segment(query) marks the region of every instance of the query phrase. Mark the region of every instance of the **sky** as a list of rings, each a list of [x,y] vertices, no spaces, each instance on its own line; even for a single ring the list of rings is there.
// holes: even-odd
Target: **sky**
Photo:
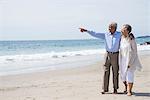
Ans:
[[[150,9],[150,0],[0,0],[0,40],[57,40],[62,39],[60,40],[69,39],[89,39],[94,38],[86,33],[81,33],[78,28],[81,27],[98,32],[108,32],[108,26],[110,22],[118,22],[118,30],[119,32],[123,24],[129,24],[132,26],[135,36],[148,35],[150,34]]]

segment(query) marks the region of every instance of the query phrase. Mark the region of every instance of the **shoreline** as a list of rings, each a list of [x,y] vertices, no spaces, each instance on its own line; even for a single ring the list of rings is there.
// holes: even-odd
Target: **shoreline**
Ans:
[[[29,63],[30,62],[25,62],[27,63],[26,66],[21,64],[20,62],[16,63],[13,64],[13,63],[3,67],[3,68],[7,68],[8,66],[8,72],[3,71],[3,69],[1,69],[0,73],[0,77],[3,76],[18,75],[25,74],[36,73],[41,72],[50,71],[65,70],[75,68],[86,67],[101,61],[101,63],[104,59],[104,53],[100,53],[100,54],[81,55],[76,56],[72,56],[68,57],[60,58],[49,59],[45,61],[45,60],[38,62],[40,61],[34,61],[33,59],[33,61]],[[150,50],[139,50],[138,52],[139,56],[141,56],[145,55],[150,54]],[[22,66],[17,70],[11,69],[11,67],[9,66]],[[51,60],[52,64],[51,66],[51,64],[49,60]],[[15,67],[15,69],[18,68],[16,67]],[[45,65],[44,65],[42,64],[47,64]],[[55,64],[52,63],[54,62]],[[48,64],[50,65],[46,65]],[[38,67],[35,67],[36,66]]]
[[[65,70],[66,69],[78,68],[83,67],[94,64],[95,63],[98,61],[101,61],[103,58],[104,54],[93,54],[89,55],[85,55],[75,56],[60,58],[49,59],[45,61],[46,60],[42,61],[33,61],[29,63],[30,62],[26,62],[28,67],[27,67],[24,65],[20,64],[20,62],[13,64],[13,61],[11,65],[10,63],[9,66],[5,66],[4,68],[8,68],[9,69],[8,72],[4,72],[2,71],[0,72],[0,76],[7,76],[14,75],[27,74],[39,72],[44,72],[48,70],[49,71]],[[8,67],[12,66],[14,65],[14,66],[19,66],[18,69],[19,70],[15,70]],[[18,67],[14,67],[16,68]],[[99,56],[100,55],[102,56]]]
[[[129,97],[124,94],[122,94],[123,89],[123,85],[119,76],[119,85],[120,87],[118,91],[120,93],[116,95],[111,94],[113,89],[112,82],[112,72],[110,75],[110,80],[109,93],[105,95],[103,95],[99,92],[101,92],[103,71],[103,62],[99,61],[93,64],[87,66],[76,68],[64,69],[60,70],[39,72],[27,74],[14,75],[6,76],[1,76],[0,79],[0,98],[3,100],[101,100],[99,99],[104,100],[109,99],[118,100],[122,99],[123,100],[131,100],[129,99],[136,100],[149,100],[150,94],[149,90],[150,84],[149,86],[150,81],[149,80],[150,70],[149,65],[150,53],[146,52],[144,55],[139,52],[140,53],[139,57],[142,64],[143,68],[141,72],[136,72],[135,75],[135,81],[133,89],[134,95],[131,97]]]

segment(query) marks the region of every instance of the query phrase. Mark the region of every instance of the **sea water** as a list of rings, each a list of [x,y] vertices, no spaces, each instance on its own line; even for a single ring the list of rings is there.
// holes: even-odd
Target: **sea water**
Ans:
[[[54,70],[68,68],[83,66],[91,64],[96,62],[102,59],[105,52],[105,41],[100,39],[88,39],[86,40],[34,40],[14,41],[0,41],[0,75],[18,74],[23,73],[27,73],[40,71],[45,70]],[[138,45],[140,44],[150,40],[149,38],[138,38],[136,39],[138,46],[138,50],[150,50],[150,46],[148,45]]]

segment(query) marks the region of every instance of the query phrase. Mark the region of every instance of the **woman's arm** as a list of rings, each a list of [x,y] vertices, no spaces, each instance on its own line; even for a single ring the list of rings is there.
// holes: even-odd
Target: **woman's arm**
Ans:
[[[132,39],[131,41],[130,39],[131,49],[129,61],[129,65],[128,63],[129,67],[133,64],[135,59],[136,59],[137,55],[137,45],[135,39]]]

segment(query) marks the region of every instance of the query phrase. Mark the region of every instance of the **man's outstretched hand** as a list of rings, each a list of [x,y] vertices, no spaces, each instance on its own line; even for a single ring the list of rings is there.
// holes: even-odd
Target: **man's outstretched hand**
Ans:
[[[87,30],[83,28],[79,28],[81,32],[87,32]]]

